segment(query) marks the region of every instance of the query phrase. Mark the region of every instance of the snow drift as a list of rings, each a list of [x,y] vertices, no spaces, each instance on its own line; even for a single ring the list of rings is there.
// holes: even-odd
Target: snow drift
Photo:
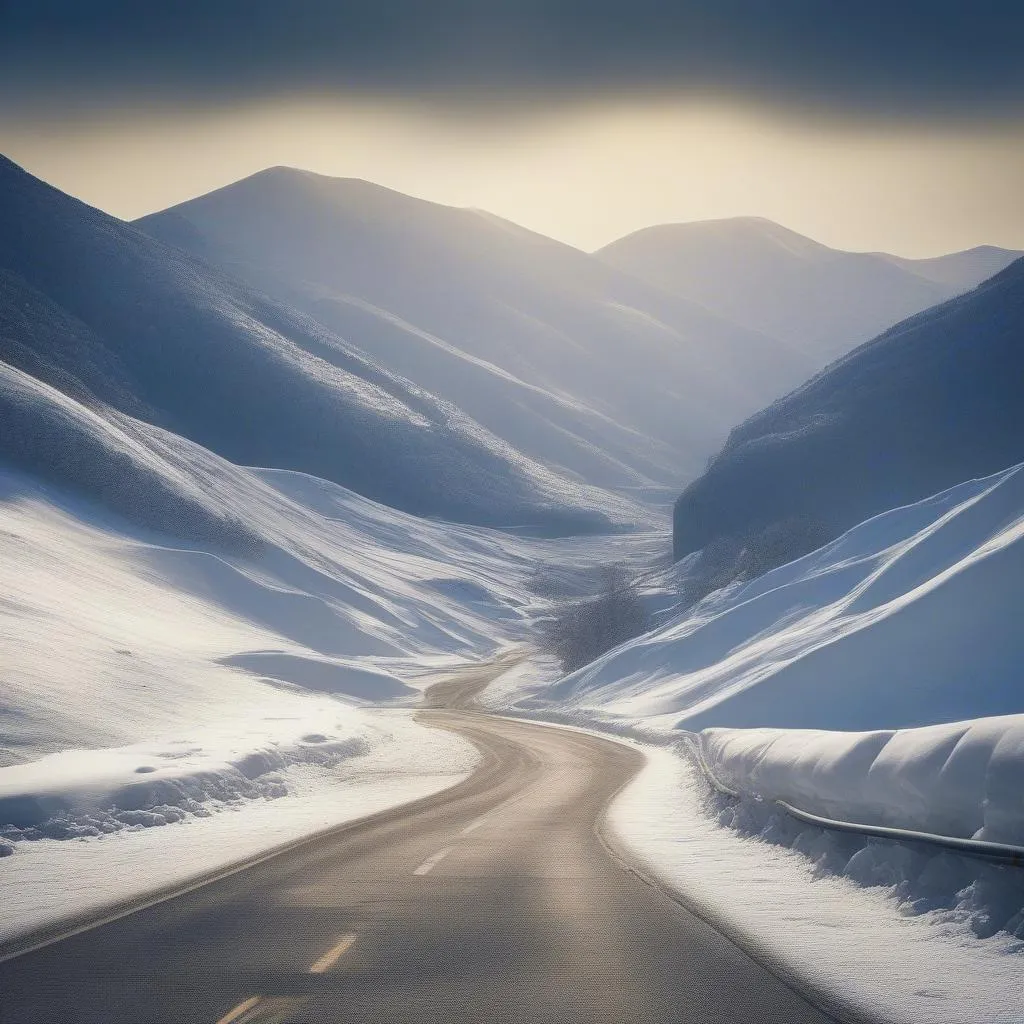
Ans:
[[[902,730],[882,730],[864,733],[768,729],[708,729],[699,735],[701,753],[716,776],[745,794],[768,800],[782,799],[812,813],[865,824],[889,826],[1000,843],[1024,845],[1024,714]]]

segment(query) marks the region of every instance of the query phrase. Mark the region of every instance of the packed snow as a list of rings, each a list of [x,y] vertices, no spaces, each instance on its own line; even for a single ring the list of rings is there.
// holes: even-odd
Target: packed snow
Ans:
[[[858,732],[770,729],[707,729],[699,735],[702,756],[717,778],[747,794],[769,801],[782,799],[814,814],[871,825],[888,826],[1004,844],[1024,844],[1024,715],[1013,715],[911,729]]]

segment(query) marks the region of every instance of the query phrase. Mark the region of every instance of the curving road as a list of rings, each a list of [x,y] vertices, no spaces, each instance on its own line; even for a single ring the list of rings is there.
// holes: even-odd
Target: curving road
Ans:
[[[822,1022],[831,1020],[724,937],[624,867],[605,848],[597,831],[609,800],[639,769],[642,757],[631,748],[593,736],[476,713],[466,707],[490,676],[480,670],[459,675],[429,691],[423,721],[468,737],[482,752],[482,765],[467,781],[434,797],[363,820],[215,882],[0,964],[0,1021],[21,1024],[72,1022],[247,1024],[278,1022],[498,1024],[645,1024],[649,1022]]]

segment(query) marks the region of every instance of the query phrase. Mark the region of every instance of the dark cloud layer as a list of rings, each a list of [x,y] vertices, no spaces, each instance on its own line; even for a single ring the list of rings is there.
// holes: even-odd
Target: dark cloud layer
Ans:
[[[435,97],[472,104],[500,99],[527,102],[602,92],[710,92],[875,116],[982,117],[989,119],[1019,115],[1024,108],[1024,3],[1016,0],[628,0],[381,0],[363,5],[333,0],[181,0],[0,0],[0,101],[10,113],[64,104],[130,102],[219,103],[307,92]]]

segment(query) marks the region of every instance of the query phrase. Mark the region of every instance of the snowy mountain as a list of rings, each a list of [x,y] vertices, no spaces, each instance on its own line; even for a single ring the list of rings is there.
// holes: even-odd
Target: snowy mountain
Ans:
[[[695,475],[735,422],[806,377],[817,366],[786,343],[718,316],[698,304],[619,271],[592,256],[485,213],[421,201],[363,181],[337,179],[278,166],[135,223],[146,232],[229,270],[255,287],[306,312],[384,366],[449,401],[519,451],[595,485],[616,487],[679,483]]]
[[[205,537],[217,532],[222,513],[202,509],[187,472],[169,470],[147,423],[193,440],[235,463],[314,473],[387,503],[423,515],[556,532],[602,529],[637,512],[626,503],[558,476],[514,450],[450,404],[378,365],[315,321],[132,227],[78,202],[0,158],[0,415],[3,421],[3,461],[62,484],[68,483],[149,525]]]
[[[1018,843],[1024,836],[1020,594],[1024,570],[1024,462],[1021,401],[1024,259],[967,294],[900,323],[743,424],[677,505],[677,552],[795,518],[836,538],[798,560],[691,601],[683,596],[696,555],[668,567],[663,532],[598,531],[655,517],[604,487],[648,487],[687,473],[725,425],[802,374],[812,359],[598,260],[483,214],[440,208],[370,186],[276,169],[144,222],[145,232],[86,207],[0,160],[0,753],[0,942],[132,899],[454,784],[478,763],[473,746],[414,717],[424,685],[458,666],[506,671],[483,696],[494,707],[642,738],[648,764],[610,811],[618,837],[714,922],[724,905],[762,950],[783,945],[783,976],[817,964],[858,999],[884,975],[912,1021],[1008,1020],[1019,1001],[1016,973],[993,960],[1024,927],[1024,890],[954,858],[792,826],[770,802],[780,796],[829,814]],[[585,595],[611,562],[641,566],[655,627],[563,678],[523,654],[560,601]],[[910,270],[889,256],[872,268],[952,290],[1005,254],[975,250]],[[739,792],[718,804],[687,753],[696,747]],[[881,886],[902,904],[898,930],[858,886]],[[924,988],[915,970],[892,972],[892,948],[935,965]],[[945,944],[912,925],[937,911]],[[967,928],[1000,947],[969,948]]]
[[[614,267],[684,296],[731,320],[789,341],[820,366],[909,316],[970,289],[1000,271],[1021,254],[989,246],[929,259],[906,259],[882,253],[858,253],[835,250],[765,219],[741,216],[729,219],[657,226],[637,231],[599,250],[597,256]]]
[[[1020,388],[1024,367],[1024,260],[1019,260],[975,290],[907,320],[831,365],[815,378],[736,428],[705,474],[686,489],[675,504],[674,551],[678,558],[723,535],[743,536],[794,517],[807,517],[833,535],[878,512],[918,499],[963,480],[988,474],[1024,459],[1024,409]]]

